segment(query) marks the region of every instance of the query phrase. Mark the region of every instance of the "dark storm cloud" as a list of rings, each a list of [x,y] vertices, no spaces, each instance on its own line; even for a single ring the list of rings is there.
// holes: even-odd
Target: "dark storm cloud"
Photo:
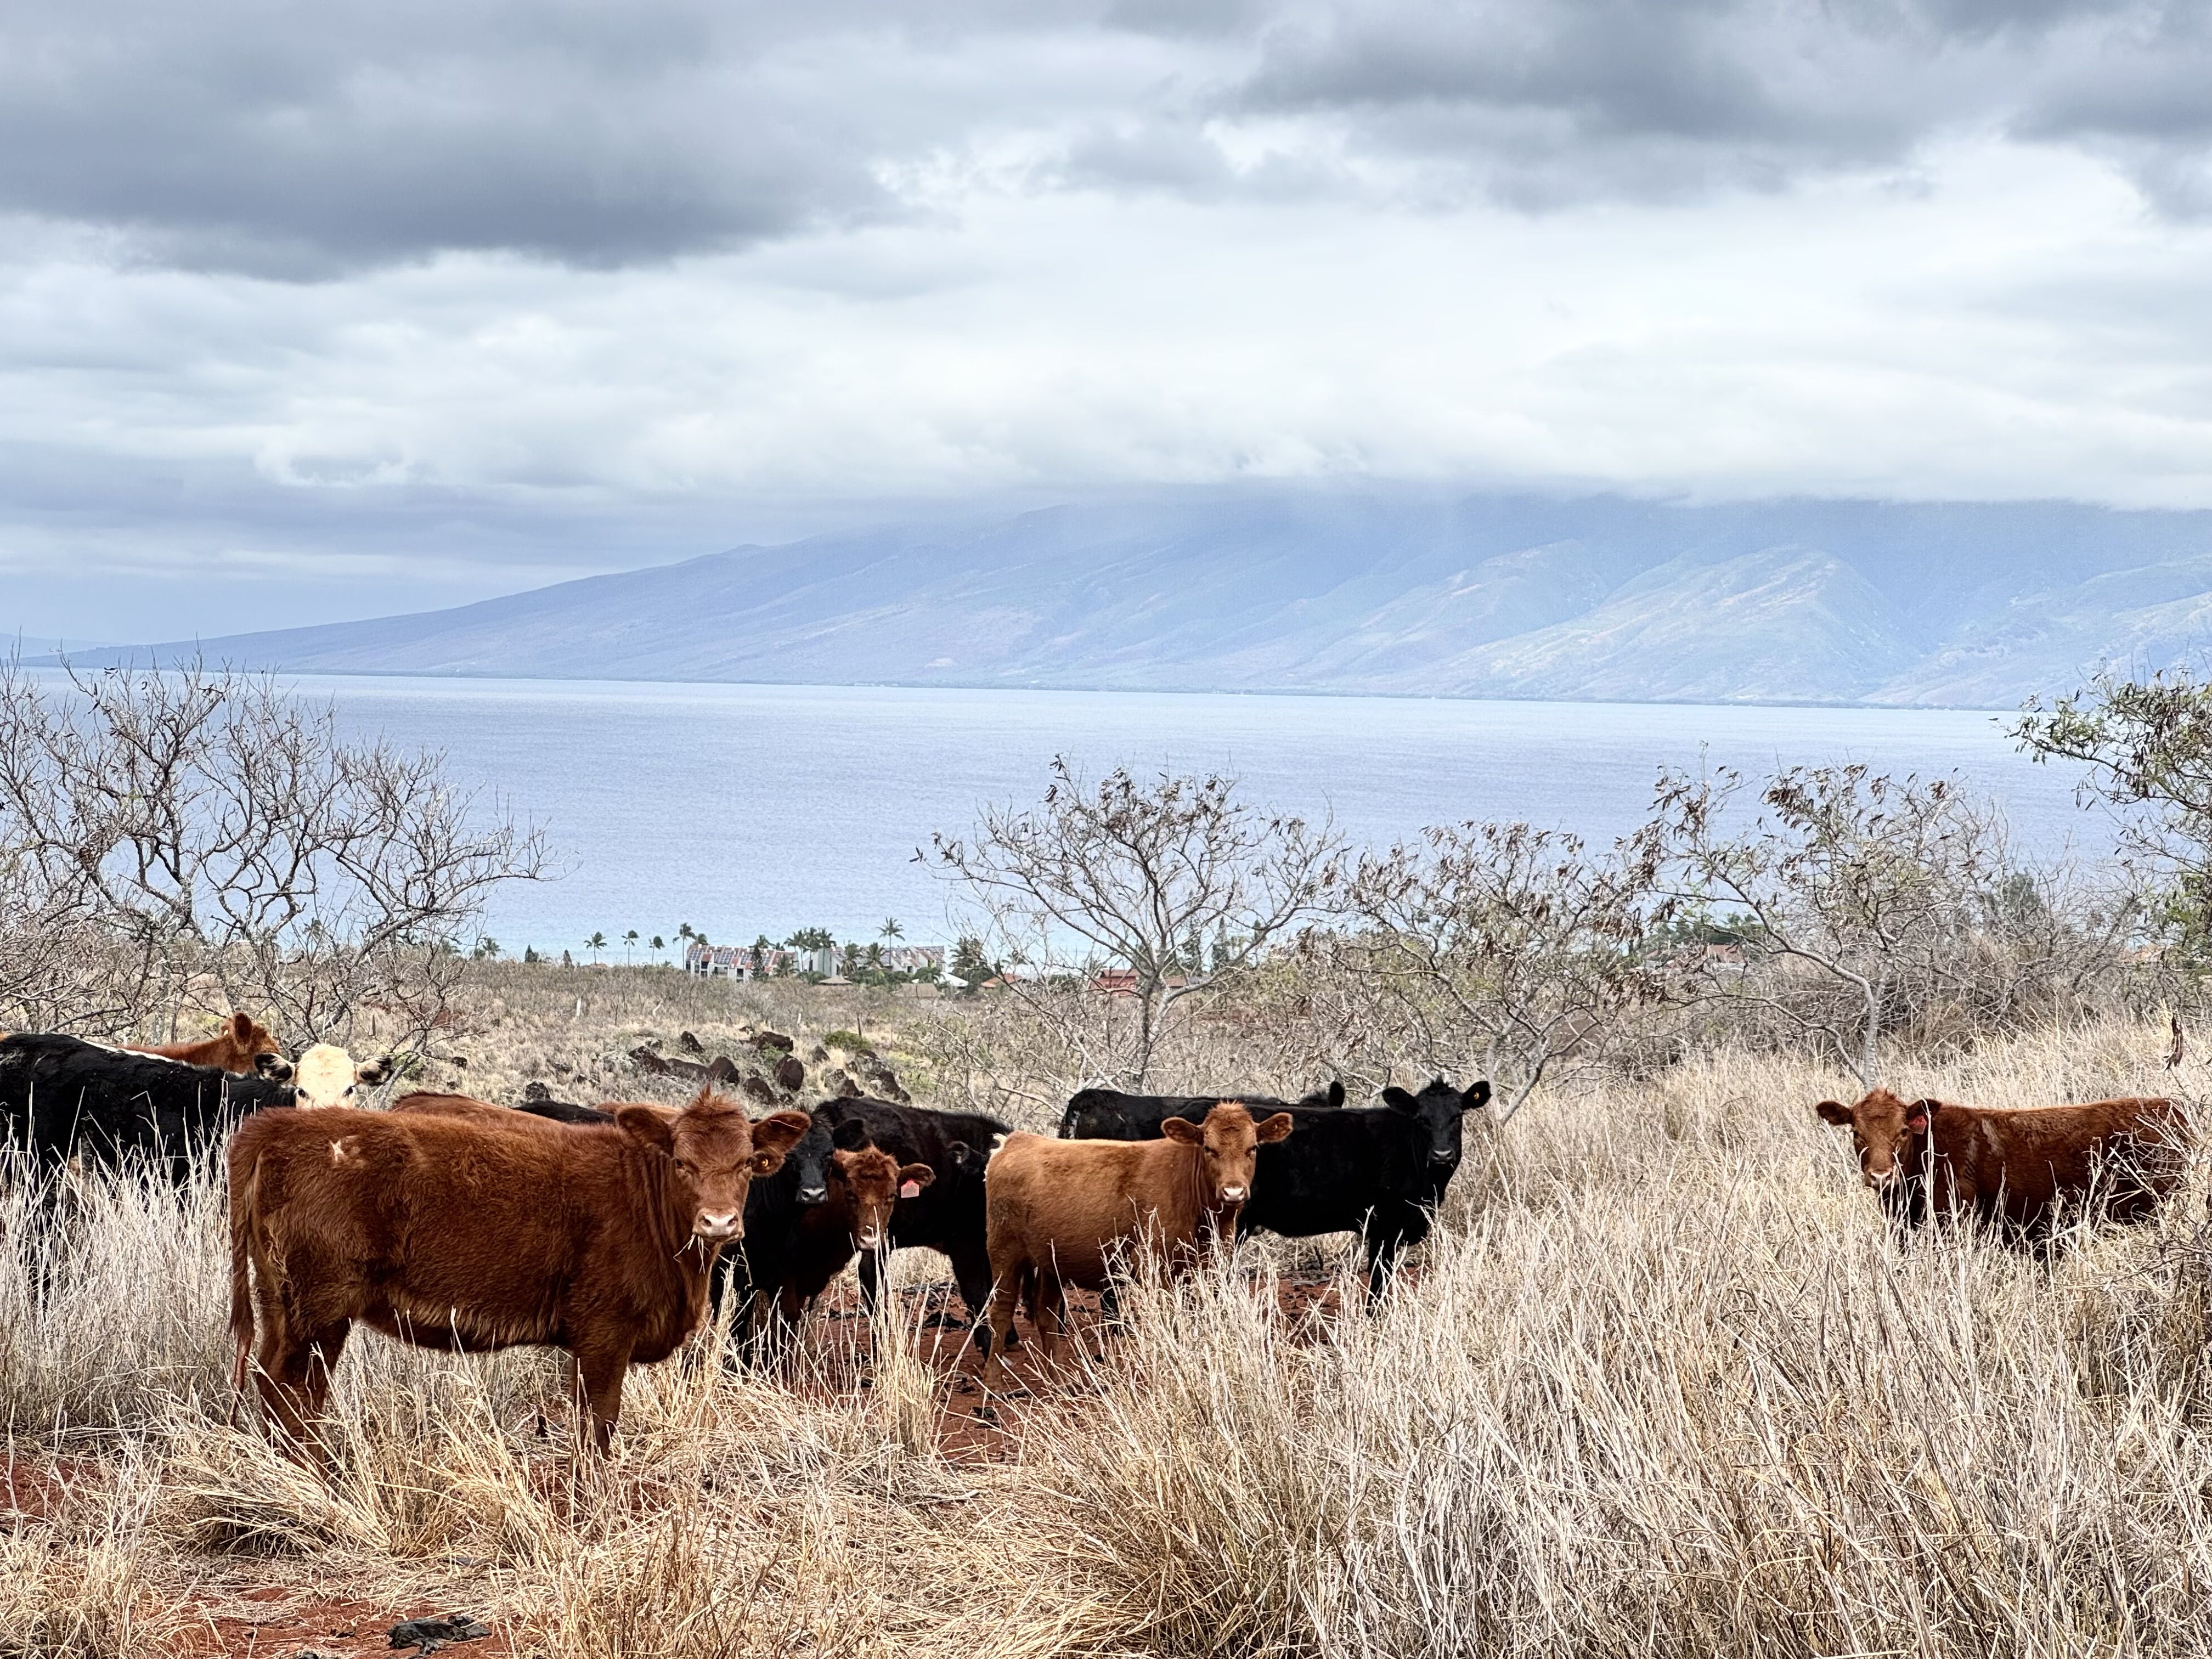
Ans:
[[[131,252],[165,263],[311,276],[453,249],[504,249],[588,266],[616,264],[757,240],[809,225],[880,215],[892,205],[871,170],[878,159],[938,141],[948,125],[924,91],[896,83],[902,55],[943,48],[946,26],[901,33],[897,9],[884,5],[734,6],[702,0],[345,0],[308,7],[266,0],[22,0],[0,20],[0,209],[120,230]],[[988,9],[970,8],[970,26],[992,27]]]
[[[0,16],[0,211],[101,229],[125,259],[312,278],[459,250],[501,251],[584,267],[635,264],[904,214],[912,178],[1012,142],[1027,188],[1100,187],[1195,197],[1346,192],[1435,199],[1477,193],[1529,208],[1603,198],[1673,199],[1729,186],[1778,187],[1808,173],[1906,165],[1931,137],[1974,131],[2081,147],[2121,167],[2166,211],[2212,208],[2208,40],[2195,4],[2069,0],[949,0],[923,9],[881,0],[738,4],[715,0],[18,0]]]
[[[2162,208],[2194,211],[2212,125],[2206,31],[2196,6],[2082,0],[1341,0],[1285,7],[1261,36],[1258,62],[1226,97],[1224,106],[1248,116],[1323,118],[1338,123],[1351,161],[1410,162],[1439,181],[1532,208],[1608,198],[1668,198],[1729,185],[1778,186],[1808,173],[1905,166],[1927,142],[1947,134],[1992,134],[2079,145],[2122,164]]]

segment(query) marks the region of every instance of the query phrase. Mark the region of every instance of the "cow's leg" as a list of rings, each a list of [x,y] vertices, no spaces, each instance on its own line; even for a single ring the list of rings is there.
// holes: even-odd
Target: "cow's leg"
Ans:
[[[1039,1364],[1055,1368],[1064,1357],[1067,1316],[1064,1285],[1057,1273],[1039,1269],[1031,1298],[1031,1317],[1039,1338]]]
[[[335,1473],[335,1458],[325,1431],[325,1415],[332,1373],[349,1333],[349,1321],[331,1322],[304,1334],[287,1321],[269,1329],[262,1343],[258,1386],[263,1403],[296,1458],[319,1465],[325,1474]]]
[[[618,1419],[623,1385],[629,1364],[631,1344],[625,1340],[613,1339],[584,1345],[573,1351],[578,1406],[589,1411],[595,1449],[603,1456],[607,1451]]]
[[[767,1339],[764,1331],[766,1301],[756,1286],[749,1284],[739,1291],[731,1320],[729,1352],[741,1365],[756,1368],[765,1362]]]
[[[1370,1308],[1380,1299],[1394,1273],[1404,1237],[1395,1218],[1385,1219],[1378,1214],[1370,1214],[1364,1231],[1367,1289],[1366,1300]]]
[[[988,1319],[993,1291],[993,1278],[988,1251],[981,1243],[970,1242],[946,1249],[960,1296],[969,1318],[973,1339],[981,1352],[987,1354],[992,1350],[993,1338]],[[1006,1340],[1011,1346],[1019,1346],[1018,1333],[1010,1333]]]
[[[796,1352],[806,1310],[812,1299],[800,1292],[794,1281],[787,1281],[775,1299],[775,1314],[780,1345],[787,1354]]]
[[[1009,1336],[1027,1271],[1025,1265],[1009,1260],[1000,1265],[988,1306],[989,1327],[985,1351],[987,1356],[981,1382],[986,1391],[1003,1386],[1008,1376],[1005,1358]]]

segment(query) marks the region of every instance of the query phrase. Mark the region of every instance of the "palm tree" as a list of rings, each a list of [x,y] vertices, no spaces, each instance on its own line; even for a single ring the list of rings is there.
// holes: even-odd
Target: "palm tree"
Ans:
[[[603,932],[596,931],[585,942],[586,948],[592,951],[593,962],[597,963],[599,952],[606,948],[607,943]]]
[[[632,948],[639,942],[641,936],[638,930],[632,928],[626,932],[623,937],[625,948],[625,966],[629,965]]]

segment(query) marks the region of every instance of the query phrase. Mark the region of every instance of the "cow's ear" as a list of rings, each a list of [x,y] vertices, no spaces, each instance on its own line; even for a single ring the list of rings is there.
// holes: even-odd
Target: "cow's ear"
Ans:
[[[1341,1079],[1332,1079],[1328,1086],[1328,1105],[1332,1108],[1342,1108],[1346,1098],[1346,1087]]]
[[[860,1149],[867,1144],[867,1131],[865,1124],[858,1119],[848,1118],[838,1123],[832,1131],[832,1145],[838,1150],[851,1151]]]
[[[912,1187],[917,1188],[925,1188],[933,1183],[936,1177],[934,1170],[927,1164],[916,1163],[901,1166],[898,1175],[902,1197],[914,1195],[904,1191],[904,1188]]]
[[[752,1175],[758,1176],[771,1176],[779,1171],[786,1161],[785,1154],[779,1151],[758,1151],[752,1155],[748,1166]]]
[[[238,1043],[244,1044],[251,1042],[254,1033],[254,1023],[249,1016],[242,1012],[234,1012],[231,1018],[230,1028],[233,1037]]]
[[[380,1085],[392,1076],[395,1069],[395,1060],[389,1055],[360,1066],[356,1071],[356,1081],[373,1086]]]
[[[626,1133],[642,1144],[665,1153],[672,1150],[672,1133],[669,1122],[648,1104],[628,1103],[617,1108],[616,1121]]]
[[[1907,1109],[1906,1127],[1909,1131],[1917,1133],[1925,1132],[1940,1105],[1939,1102],[1932,1098],[1924,1098],[1912,1103]]]
[[[1176,1115],[1164,1117],[1161,1124],[1161,1132],[1164,1138],[1186,1145],[1199,1145],[1203,1139],[1203,1128],[1188,1119]]]
[[[1402,1113],[1417,1114],[1420,1109],[1417,1098],[1401,1088],[1389,1086],[1383,1089],[1382,1098],[1388,1107]]]
[[[1281,1141],[1290,1134],[1295,1127],[1295,1121],[1288,1112],[1277,1112],[1255,1126],[1255,1139],[1261,1144],[1269,1144]]]
[[[1818,1115],[1826,1122],[1839,1126],[1850,1124],[1851,1118],[1850,1109],[1836,1100],[1824,1099],[1817,1103],[1814,1109]]]
[[[1487,1105],[1493,1096],[1491,1083],[1486,1079],[1477,1080],[1463,1096],[1463,1109],[1479,1109]]]
[[[974,1167],[984,1160],[973,1146],[967,1142],[956,1140],[948,1144],[947,1162],[956,1170],[965,1170]]]
[[[811,1127],[811,1121],[806,1115],[793,1111],[781,1111],[766,1116],[752,1125],[751,1133],[755,1150],[781,1154],[803,1139]]]

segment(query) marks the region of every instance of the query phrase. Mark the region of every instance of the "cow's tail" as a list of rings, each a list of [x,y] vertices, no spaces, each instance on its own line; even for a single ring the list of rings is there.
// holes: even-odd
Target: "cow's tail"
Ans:
[[[257,1207],[259,1161],[258,1152],[249,1152],[242,1170],[234,1164],[229,1171],[230,1308],[228,1325],[234,1346],[233,1391],[229,1420],[234,1426],[239,1404],[244,1399],[251,1355],[256,1332],[249,1266],[251,1220]]]

